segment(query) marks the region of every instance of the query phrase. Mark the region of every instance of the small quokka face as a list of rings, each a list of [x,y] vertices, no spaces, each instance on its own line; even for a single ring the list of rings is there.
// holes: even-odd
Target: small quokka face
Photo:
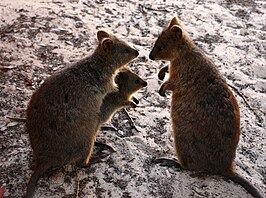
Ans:
[[[105,56],[108,56],[110,63],[115,65],[120,66],[124,65],[131,61],[139,55],[138,51],[129,46],[127,43],[109,34],[104,31],[99,31],[97,34],[98,39],[100,43],[100,47],[102,50]]]
[[[140,77],[138,75],[127,69],[123,69],[123,70],[119,72],[115,78],[115,81],[119,88],[119,91],[124,93],[131,94],[137,91],[142,88],[147,86],[147,82],[145,81]]]
[[[159,60],[174,61],[172,60],[176,58],[177,51],[178,53],[178,48],[182,41],[182,36],[183,32],[181,27],[180,27],[179,23],[176,18],[173,18],[170,24],[161,34],[156,41],[152,50],[150,53],[149,58],[152,60]]]

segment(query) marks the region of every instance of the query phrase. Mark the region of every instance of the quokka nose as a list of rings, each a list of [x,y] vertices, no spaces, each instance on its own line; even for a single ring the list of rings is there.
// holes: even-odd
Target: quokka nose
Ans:
[[[139,53],[136,49],[135,51],[136,57],[140,54]]]
[[[146,87],[147,86],[147,82],[145,81],[144,80],[143,86]]]
[[[149,57],[151,60],[155,60],[153,54],[151,53],[150,52]]]

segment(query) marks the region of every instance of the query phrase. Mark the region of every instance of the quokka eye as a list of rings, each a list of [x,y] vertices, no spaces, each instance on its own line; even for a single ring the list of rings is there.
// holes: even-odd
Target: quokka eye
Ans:
[[[135,79],[135,84],[139,84],[140,82],[138,78],[136,81]]]
[[[163,49],[164,48],[160,46],[159,48],[158,46],[158,51],[162,51]]]
[[[125,53],[129,53],[129,49],[125,49],[124,52]]]

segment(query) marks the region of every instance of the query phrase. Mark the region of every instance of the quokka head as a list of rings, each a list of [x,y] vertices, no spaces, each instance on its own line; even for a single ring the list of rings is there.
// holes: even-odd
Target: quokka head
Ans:
[[[131,70],[127,68],[122,68],[118,73],[115,78],[115,83],[118,85],[119,91],[124,93],[130,95],[142,88],[147,86],[147,82],[145,81],[139,76],[135,73],[131,71]]]
[[[99,43],[99,45],[100,51],[105,58],[109,61],[110,65],[114,66],[114,67],[118,68],[128,63],[134,59],[139,55],[139,52],[131,47],[125,42],[112,35],[107,33],[107,32],[100,30],[102,31],[98,31],[97,36]]]
[[[177,55],[179,46],[182,45],[182,41],[184,36],[184,33],[182,28],[177,18],[175,16],[171,21],[167,28],[164,30],[162,32],[156,41],[148,57],[152,60],[162,60],[171,61],[175,59]]]

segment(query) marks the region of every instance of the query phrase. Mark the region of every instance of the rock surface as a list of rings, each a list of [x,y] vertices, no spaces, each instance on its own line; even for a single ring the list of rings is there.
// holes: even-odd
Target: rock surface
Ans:
[[[70,165],[65,166],[58,170],[41,178],[36,189],[36,197],[86,197],[95,198],[108,197],[115,198],[119,197],[176,198],[190,197],[229,198],[233,197],[246,198],[251,197],[243,188],[232,182],[219,177],[209,177],[203,178],[191,177],[191,172],[160,166],[151,162],[154,157],[166,156],[175,157],[171,134],[170,105],[170,94],[165,98],[159,97],[158,90],[162,82],[157,79],[158,70],[167,63],[148,60],[148,55],[157,36],[173,16],[178,16],[193,39],[213,60],[227,81],[232,86],[241,110],[241,139],[237,150],[236,167],[239,173],[249,180],[266,194],[266,76],[266,5],[264,0],[210,0],[206,1],[198,0],[185,1],[161,0],[132,1],[98,0],[94,1],[84,0],[1,0],[0,5],[0,143],[1,150],[0,161],[0,196],[4,190],[4,197],[21,197],[25,194],[27,183],[32,173],[30,169],[32,154],[27,133],[22,122],[11,120],[7,117],[23,117],[31,95],[46,78],[67,65],[91,53],[96,44],[96,32],[100,29],[104,29],[131,43],[140,51],[140,56],[129,66],[148,82],[148,87],[134,95],[140,99],[139,108],[127,110],[139,131],[134,129],[123,111],[118,112],[109,123],[116,127],[117,131],[105,130],[99,131],[98,140],[112,146],[117,151],[89,168],[76,168]]]

